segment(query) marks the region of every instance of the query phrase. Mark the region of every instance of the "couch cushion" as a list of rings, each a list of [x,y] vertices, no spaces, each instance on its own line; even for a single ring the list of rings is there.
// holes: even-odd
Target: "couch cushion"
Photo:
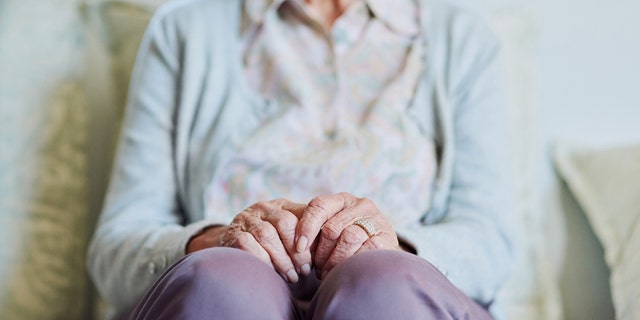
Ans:
[[[86,204],[86,159],[85,155],[86,103],[79,81],[82,72],[84,48],[83,27],[76,0],[41,1],[37,0],[7,0],[0,3],[0,116],[0,319],[85,319],[88,304],[86,297],[89,284],[84,267],[89,223]]]
[[[584,211],[605,251],[605,260],[611,272],[610,282],[616,316],[617,319],[638,319],[640,315],[640,254],[640,183],[640,145],[602,150],[596,150],[565,145],[557,148],[555,155],[555,160],[558,170],[576,199]]]

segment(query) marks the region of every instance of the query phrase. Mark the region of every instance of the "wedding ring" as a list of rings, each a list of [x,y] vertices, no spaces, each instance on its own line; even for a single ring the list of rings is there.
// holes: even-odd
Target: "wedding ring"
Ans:
[[[375,228],[371,222],[365,219],[360,219],[356,221],[352,224],[359,226],[360,227],[368,234],[369,238],[370,238],[376,235],[377,233]]]

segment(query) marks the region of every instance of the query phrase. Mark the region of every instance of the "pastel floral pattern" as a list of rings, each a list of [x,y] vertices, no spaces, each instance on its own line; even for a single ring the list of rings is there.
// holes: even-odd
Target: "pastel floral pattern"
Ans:
[[[208,216],[225,215],[229,219],[254,202],[282,197],[305,203],[316,195],[349,192],[361,197],[370,197],[397,225],[417,220],[429,207],[431,187],[436,164],[432,139],[421,132],[416,123],[406,114],[423,68],[422,44],[417,36],[417,20],[413,26],[397,28],[393,17],[372,15],[373,3],[356,2],[336,21],[329,35],[307,19],[305,8],[295,1],[259,1],[249,1],[254,27],[246,27],[243,45],[246,75],[251,87],[279,110],[275,115],[262,119],[263,123],[244,144],[238,146],[235,155],[223,161],[206,192],[206,208]],[[409,6],[392,13],[407,18],[416,12],[415,7]],[[262,16],[256,2],[266,5]],[[413,4],[412,0],[399,2]]]

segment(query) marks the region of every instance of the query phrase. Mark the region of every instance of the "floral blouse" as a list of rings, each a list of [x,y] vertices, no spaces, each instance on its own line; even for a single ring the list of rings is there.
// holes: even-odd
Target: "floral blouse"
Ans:
[[[345,191],[360,197],[370,197],[395,226],[401,222],[416,221],[429,209],[430,195],[436,169],[436,161],[433,140],[420,131],[416,122],[406,112],[423,71],[423,46],[419,31],[417,3],[412,0],[356,0],[335,22],[330,31],[324,29],[301,0],[247,0],[244,6],[241,43],[246,79],[251,88],[268,100],[274,114],[229,158],[222,161],[205,193],[205,215],[211,218],[225,215],[230,219],[252,203],[283,197],[306,204],[314,196]]]

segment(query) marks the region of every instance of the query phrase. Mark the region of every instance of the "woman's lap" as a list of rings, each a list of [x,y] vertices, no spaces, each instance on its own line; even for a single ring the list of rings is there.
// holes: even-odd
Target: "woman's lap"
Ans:
[[[130,319],[205,319],[299,319],[306,313],[307,319],[490,319],[488,312],[467,297],[447,280],[434,266],[414,255],[397,251],[372,251],[359,254],[338,265],[321,283],[313,274],[302,278],[299,283],[287,285],[281,277],[263,262],[249,254],[236,249],[214,248],[200,251],[184,257],[163,274],[137,305],[130,315]]]
[[[199,251],[186,256],[177,262],[161,276],[129,315],[129,319],[293,319],[300,318],[300,313],[285,281],[267,265],[252,255],[236,249],[224,248],[213,248]]]

